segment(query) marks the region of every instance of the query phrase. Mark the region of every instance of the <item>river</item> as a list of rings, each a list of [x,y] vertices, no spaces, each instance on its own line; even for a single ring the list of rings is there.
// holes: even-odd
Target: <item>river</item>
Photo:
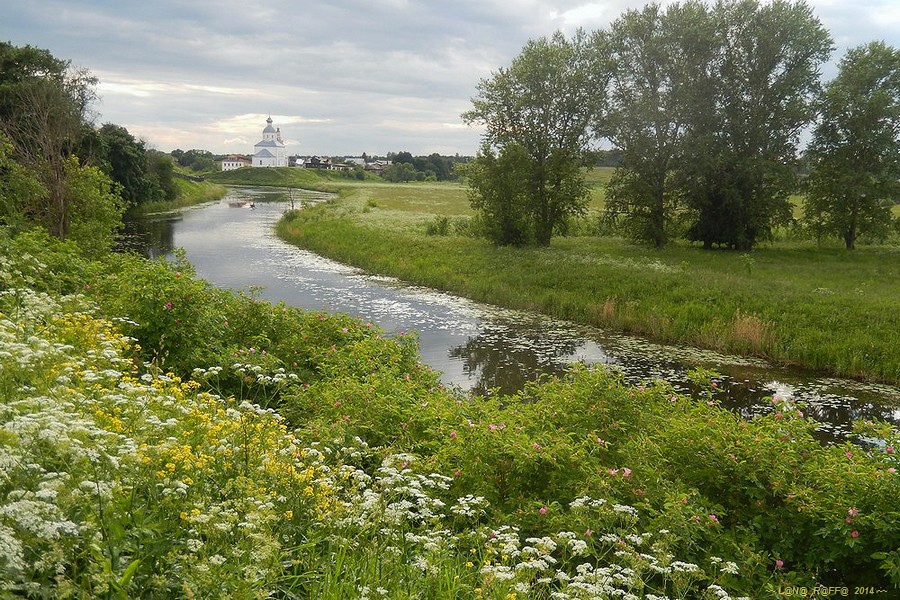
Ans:
[[[680,391],[692,391],[685,371],[698,365],[720,372],[718,401],[748,417],[771,409],[766,398],[775,394],[807,404],[806,413],[821,422],[820,432],[826,439],[848,434],[851,420],[875,417],[899,423],[900,388],[825,377],[804,370],[776,367],[759,360],[728,356],[690,348],[659,345],[639,338],[620,335],[527,312],[505,310],[429,289],[411,286],[391,278],[371,275],[287,244],[274,236],[274,224],[292,204],[285,189],[235,187],[220,201],[162,215],[151,215],[126,223],[126,245],[151,257],[170,256],[174,248],[183,248],[197,275],[220,287],[243,290],[257,289],[261,298],[313,310],[347,313],[380,326],[387,333],[418,332],[422,361],[441,372],[445,384],[478,394],[514,392],[542,374],[561,375],[570,363],[607,364],[621,370],[628,381],[636,384],[663,377]],[[321,193],[293,191],[295,204],[322,200]]]

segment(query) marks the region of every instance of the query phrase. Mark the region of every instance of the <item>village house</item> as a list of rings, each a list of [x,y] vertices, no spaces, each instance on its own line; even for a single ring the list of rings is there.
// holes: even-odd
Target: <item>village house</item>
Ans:
[[[244,167],[251,166],[252,162],[250,159],[242,155],[227,155],[221,162],[221,170],[226,171],[238,169]]]

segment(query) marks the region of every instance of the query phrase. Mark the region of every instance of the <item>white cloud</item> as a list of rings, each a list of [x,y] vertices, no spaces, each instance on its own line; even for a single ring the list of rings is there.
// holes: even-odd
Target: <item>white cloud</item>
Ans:
[[[471,155],[478,147],[479,129],[465,127],[458,116],[466,109],[480,79],[509,64],[529,38],[575,29],[604,27],[628,8],[642,8],[644,0],[460,0],[436,3],[423,0],[307,0],[301,3],[291,0],[194,2],[119,0],[43,0],[39,2],[5,2],[2,28],[13,44],[39,46],[100,76],[100,121],[120,124],[162,149],[197,147],[219,152],[250,152],[270,113],[287,139],[314,154],[405,151],[428,153],[441,149]],[[895,0],[811,0],[814,9],[842,48],[879,38],[900,46],[900,4]]]

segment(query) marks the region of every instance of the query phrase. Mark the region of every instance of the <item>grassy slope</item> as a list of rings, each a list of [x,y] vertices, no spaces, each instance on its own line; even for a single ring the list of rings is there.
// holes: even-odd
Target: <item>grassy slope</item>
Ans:
[[[322,191],[335,191],[337,183],[343,184],[355,181],[347,173],[307,169],[285,168],[245,168],[236,170],[213,173],[206,177],[207,181],[223,184],[266,186],[300,187]]]
[[[900,294],[900,248],[868,247],[850,253],[837,246],[819,247],[804,243],[780,243],[758,249],[751,254],[702,250],[679,244],[658,252],[613,238],[583,237],[555,238],[550,248],[495,248],[481,240],[460,236],[426,236],[424,226],[438,214],[456,218],[469,214],[465,187],[449,184],[364,184],[344,187],[345,199],[315,209],[278,228],[280,235],[294,243],[362,268],[495,304],[539,311],[571,320],[646,335],[655,339],[760,356],[843,375],[892,382],[900,382],[900,315],[895,306]],[[596,190],[594,208],[603,200]]]

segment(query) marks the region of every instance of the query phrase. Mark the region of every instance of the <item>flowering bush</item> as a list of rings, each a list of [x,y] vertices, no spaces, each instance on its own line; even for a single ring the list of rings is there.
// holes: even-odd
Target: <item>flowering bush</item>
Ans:
[[[781,584],[837,583],[889,587],[900,582],[895,431],[880,423],[859,424],[865,444],[819,444],[800,408],[776,399],[770,415],[744,422],[706,398],[698,403],[660,384],[629,388],[607,370],[574,369],[567,377],[543,381],[512,397],[481,399],[442,389],[436,374],[419,364],[413,338],[384,339],[374,327],[341,316],[307,313],[219,292],[191,278],[185,265],[148,264],[133,258],[64,261],[70,247],[50,244],[45,252],[28,237],[2,242],[32,249],[0,260],[0,592],[25,596],[297,597],[720,598],[773,595]],[[142,294],[121,289],[142,281]]]

